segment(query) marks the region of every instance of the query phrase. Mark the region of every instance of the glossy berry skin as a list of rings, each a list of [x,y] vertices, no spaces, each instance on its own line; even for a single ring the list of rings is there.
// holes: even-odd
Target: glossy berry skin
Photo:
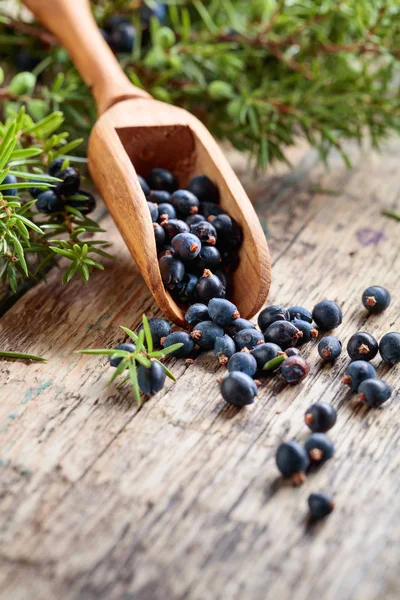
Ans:
[[[172,194],[178,188],[178,184],[176,178],[171,172],[166,169],[160,168],[154,168],[150,173],[147,179],[147,182],[151,190],[164,190]]]
[[[178,256],[183,260],[192,260],[198,256],[202,248],[200,240],[194,235],[190,233],[181,233],[176,236],[172,239],[171,244],[177,256]]]
[[[61,198],[55,194],[54,190],[47,190],[40,193],[36,201],[35,205],[37,210],[42,213],[46,214],[50,214],[62,211],[64,207],[64,204]]]
[[[186,322],[190,325],[194,325],[200,322],[209,320],[208,308],[205,304],[195,303],[190,306],[186,312],[184,317]]]
[[[237,352],[230,357],[227,366],[229,372],[237,371],[245,373],[251,377],[253,377],[257,370],[257,364],[256,360],[250,353],[244,352]]]
[[[176,219],[177,216],[175,208],[170,204],[168,203],[160,203],[158,206],[158,212],[159,214],[158,219],[160,222],[171,219]]]
[[[119,53],[129,53],[132,51],[136,34],[136,31],[134,27],[131,23],[123,22],[118,25],[119,26],[114,27],[109,35],[109,43],[114,52]]]
[[[74,196],[66,198],[65,201],[66,205],[70,206],[77,209],[84,215],[90,214],[96,207],[96,201],[93,195],[86,191],[79,189],[75,197]],[[76,196],[84,196],[84,199],[80,198],[76,198]]]
[[[218,360],[221,365],[226,365],[229,359],[232,355],[236,353],[236,348],[235,344],[233,340],[229,335],[226,334],[222,337],[217,337],[215,341],[213,354]]]
[[[275,321],[265,330],[264,335],[265,342],[271,342],[276,344],[284,350],[295,345],[302,336],[302,332],[298,329],[289,321]]]
[[[166,238],[170,241],[177,235],[181,233],[189,232],[189,226],[183,221],[179,219],[172,219],[167,221],[163,222],[162,226],[163,226],[166,233]]]
[[[63,164],[65,159],[60,157],[53,160],[48,167],[48,174],[53,177],[59,177],[62,167]]]
[[[292,356],[299,356],[300,354],[300,350],[297,348],[292,347],[290,348],[285,349],[285,353],[288,358]]]
[[[153,223],[154,233],[157,249],[162,249],[164,245],[165,241],[165,236],[166,238],[165,232],[161,225],[157,223]]]
[[[165,382],[166,374],[164,368],[158,363],[152,361],[150,367],[148,368],[141,365],[138,369],[137,373],[139,386],[142,392],[148,396],[152,396],[161,390]]]
[[[215,298],[216,299],[211,299],[208,305],[208,311],[211,319],[216,323],[222,327],[225,327],[232,324],[232,323],[241,316],[236,306],[231,302],[225,299]]]
[[[374,314],[379,314],[386,310],[390,304],[391,300],[391,296],[388,290],[380,286],[370,286],[363,292],[362,297],[362,303],[369,313]]]
[[[178,283],[182,280],[185,274],[185,267],[183,263],[178,259],[171,255],[166,255],[159,259],[159,266],[162,279],[166,287],[170,290],[174,289]]]
[[[268,327],[273,323],[278,321],[282,321],[289,320],[289,314],[286,308],[279,305],[273,305],[265,308],[261,311],[258,317],[258,325],[261,331],[265,332]]]
[[[305,449],[309,457],[310,461],[321,464],[325,462],[329,459],[333,457],[335,450],[333,442],[330,439],[325,433],[312,433],[305,443]]]
[[[376,378],[376,373],[375,369],[369,362],[365,361],[358,360],[351,363],[347,368],[344,376],[341,382],[350,386],[352,392],[357,392],[361,384],[364,380],[369,379]]]
[[[170,324],[166,320],[159,318],[152,318],[148,320],[154,348],[161,348],[161,339],[166,337],[172,332]],[[138,329],[138,334],[143,328],[142,324]]]
[[[205,220],[199,222],[192,225],[190,229],[192,233],[196,235],[204,243],[210,245],[215,245],[217,240],[217,233],[215,229],[212,224]]]
[[[177,285],[174,290],[174,294],[178,301],[184,304],[189,304],[193,301],[196,289],[198,282],[198,277],[190,273],[185,273],[183,278]]]
[[[322,331],[328,331],[337,327],[341,324],[342,320],[342,310],[336,302],[328,300],[323,300],[315,305],[312,313],[312,317],[315,322]]]
[[[281,373],[286,382],[292,385],[300,383],[307,375],[309,371],[309,365],[303,357],[299,356],[291,356],[284,361],[281,365],[280,370]]]
[[[220,280],[214,275],[209,270],[205,269],[202,276],[199,280],[198,284],[196,288],[196,300],[201,303],[206,304],[213,298],[225,298],[225,288]]]
[[[253,403],[255,397],[258,393],[258,389],[253,379],[244,373],[235,371],[230,373],[222,380],[220,388],[222,396],[226,402],[239,408]]]
[[[391,397],[392,391],[391,387],[384,381],[379,379],[368,379],[363,381],[360,385],[358,389],[358,393],[360,394],[360,400],[365,403],[370,407],[377,408],[387,401]]]
[[[194,342],[188,333],[183,331],[176,331],[168,335],[163,341],[163,347],[166,348],[173,345],[182,342],[183,346],[177,350],[176,350],[169,355],[179,358],[184,358],[190,355],[194,348]]]
[[[199,347],[203,350],[209,350],[214,348],[216,338],[225,336],[223,329],[216,324],[211,321],[204,321],[197,324],[196,325],[191,334],[192,338]]]
[[[190,226],[191,229],[192,225],[196,224],[200,222],[207,222],[204,216],[205,215],[203,215],[199,213],[195,213],[197,214],[190,215],[185,219],[186,223]]]
[[[307,322],[310,323],[312,322],[312,312],[307,309],[303,307],[299,306],[293,306],[288,308],[289,318],[289,320],[293,321],[295,319],[299,319]]]
[[[199,211],[199,202],[196,196],[187,190],[176,190],[171,196],[171,203],[174,207],[179,215],[185,217],[190,215],[195,214]]]
[[[318,331],[310,322],[295,318],[292,322],[294,326],[298,328],[304,335],[299,339],[298,343],[303,344],[311,341],[317,338],[318,334]]]
[[[147,204],[151,217],[153,223],[157,221],[159,213],[158,209],[158,205],[154,203],[147,201]]]
[[[147,199],[149,197],[150,193],[150,188],[147,183],[145,179],[142,177],[143,176],[137,175],[140,186],[141,187],[143,192]]]
[[[208,177],[204,175],[193,177],[186,188],[193,193],[199,200],[201,202],[205,201],[212,202],[218,204],[219,200],[219,192],[218,188]]]
[[[383,336],[379,343],[379,349],[381,356],[384,361],[389,363],[393,365],[400,362],[400,332],[390,332]]]
[[[259,344],[260,345],[264,343],[264,339],[262,333],[256,329],[250,328],[252,329],[246,329],[240,330],[234,337],[234,341],[238,352],[246,348],[250,351],[254,348]]]
[[[14,175],[10,174],[8,174],[2,182],[2,184],[13,184],[17,183],[17,179]],[[12,189],[7,189],[3,191],[4,195],[11,196],[16,196],[17,194],[17,189],[15,188],[10,188]]]
[[[239,318],[234,321],[232,325],[228,326],[227,331],[230,336],[233,337],[240,331],[244,329],[256,329],[256,325],[250,321],[246,319],[243,318]]]
[[[271,360],[275,358],[282,353],[281,349],[278,345],[271,343],[261,343],[251,350],[251,354],[256,360],[258,369],[262,370],[265,364]]]
[[[58,177],[63,180],[57,184],[55,190],[58,195],[67,197],[74,194],[78,192],[80,185],[80,175],[78,171],[75,167],[68,167],[58,174]]]
[[[373,359],[376,355],[378,351],[378,343],[376,339],[370,334],[366,332],[358,332],[353,335],[349,340],[347,346],[347,350],[349,357],[353,360],[360,360],[369,361]]]
[[[171,195],[168,191],[162,190],[153,190],[151,191],[150,191],[148,196],[148,200],[156,204],[168,204],[172,206],[171,203]]]
[[[121,344],[116,345],[115,350],[122,350],[127,351],[132,353],[134,352],[136,348],[135,344],[131,343],[121,343]],[[109,362],[112,367],[116,367],[120,364],[123,359],[122,357],[115,357],[109,356]]]
[[[209,246],[205,245],[202,248],[194,264],[196,271],[202,272],[206,269],[214,270],[215,268],[219,266],[221,262],[221,258],[219,250],[214,246]]]
[[[276,457],[276,464],[279,470],[284,477],[287,478],[291,477],[294,484],[301,484],[305,479],[305,473],[309,465],[309,460],[306,450],[296,440],[291,441],[280,444],[277,450]]]
[[[220,280],[225,289],[226,290],[227,290],[229,285],[229,281],[227,276],[225,272],[223,270],[216,268],[218,269],[214,269],[214,273]]]
[[[324,402],[317,402],[309,407],[305,413],[304,419],[307,426],[314,432],[319,432],[324,433],[330,429],[335,425],[337,418],[337,410],[331,405]]]
[[[326,336],[319,341],[318,348],[318,352],[322,359],[326,361],[333,361],[338,358],[341,353],[342,349],[342,343],[337,337],[333,336]]]
[[[308,498],[309,513],[311,518],[316,520],[321,519],[329,515],[334,509],[334,503],[331,497],[324,493],[311,493]]]

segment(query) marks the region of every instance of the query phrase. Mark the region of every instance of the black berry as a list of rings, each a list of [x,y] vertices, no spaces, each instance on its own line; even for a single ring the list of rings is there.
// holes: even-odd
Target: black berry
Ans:
[[[151,367],[140,366],[137,373],[139,386],[142,392],[148,396],[152,396],[162,389],[165,381],[166,375],[165,371],[161,364],[157,362],[151,361]]]
[[[279,305],[273,305],[265,308],[261,311],[258,317],[258,325],[262,332],[265,332],[268,327],[273,323],[278,321],[282,321],[289,320],[290,316],[287,309]]]
[[[337,327],[341,324],[342,320],[342,310],[336,302],[328,300],[323,300],[316,304],[314,308],[312,313],[312,317],[315,322],[322,331],[327,331],[333,329]]]
[[[374,314],[378,314],[383,312],[390,304],[391,300],[391,296],[388,290],[380,286],[370,286],[363,292],[362,297],[362,302],[364,306],[370,313]]]
[[[337,410],[331,405],[324,402],[317,402],[309,407],[305,413],[304,419],[307,426],[314,432],[320,432],[324,433],[330,429],[335,425],[337,417]]]
[[[244,373],[235,371],[230,373],[222,380],[220,389],[223,397],[226,402],[237,407],[241,407],[253,403],[255,397],[258,393],[258,389],[253,379]]]
[[[278,447],[276,455],[276,463],[279,470],[284,477],[292,479],[294,485],[298,485],[304,482],[306,478],[305,473],[309,465],[309,459],[306,451],[297,441],[293,440],[293,441],[283,443]]]
[[[384,361],[389,363],[393,365],[400,362],[400,332],[390,332],[383,336],[379,343],[379,349],[381,356]]]
[[[151,190],[164,190],[172,194],[178,188],[178,184],[176,178],[171,172],[166,169],[160,168],[154,168],[150,173],[147,179],[147,182]]]
[[[342,348],[342,343],[337,337],[333,336],[326,336],[319,341],[318,348],[318,352],[322,359],[326,361],[334,361],[341,354]]]
[[[378,343],[376,339],[370,334],[366,332],[358,332],[351,336],[348,342],[347,346],[347,350],[349,357],[353,360],[362,360],[369,361],[373,359],[376,355],[378,351]]]
[[[325,517],[329,515],[334,509],[334,503],[332,499],[329,495],[322,493],[311,493],[308,498],[308,502],[310,517],[317,520]]]
[[[286,382],[290,384],[298,384],[305,378],[309,371],[309,364],[303,357],[299,356],[291,356],[284,361],[281,365],[280,371]]]
[[[308,455],[310,460],[314,463],[322,464],[329,459],[333,457],[335,451],[333,443],[328,436],[324,433],[313,433],[306,441],[305,445],[305,449]]]
[[[384,381],[379,379],[365,379],[360,385],[358,389],[358,393],[360,394],[360,400],[365,403],[370,407],[377,408],[387,401],[391,397],[392,391],[391,387]]]
[[[188,185],[187,189],[191,191],[201,202],[205,201],[212,202],[217,204],[219,201],[219,191],[217,187],[208,177],[204,175],[200,175],[192,178]]]
[[[351,363],[347,368],[344,376],[341,382],[351,387],[352,392],[357,392],[360,385],[363,381],[367,379],[376,378],[376,372],[374,367],[367,361],[358,360]]]
[[[295,345],[303,335],[303,333],[289,321],[275,321],[265,330],[264,335],[265,341],[274,343],[281,347],[284,351],[287,348]]]

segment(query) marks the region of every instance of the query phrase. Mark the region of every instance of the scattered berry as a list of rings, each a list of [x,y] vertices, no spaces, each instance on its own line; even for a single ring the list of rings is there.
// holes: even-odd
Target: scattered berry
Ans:
[[[258,388],[253,379],[244,373],[235,371],[230,373],[222,380],[220,390],[221,388],[221,393],[225,401],[237,407],[241,407],[253,403],[255,397],[258,393]]]
[[[192,224],[190,228],[191,232],[197,236],[203,243],[210,245],[215,245],[217,240],[217,233],[213,225],[207,221],[202,220],[202,221]]]
[[[312,317],[315,322],[322,331],[327,331],[333,329],[337,327],[341,324],[342,320],[342,310],[336,302],[328,300],[323,300],[316,304],[314,308],[312,313]]]
[[[202,247],[199,238],[194,235],[190,233],[181,233],[176,236],[172,239],[171,244],[176,254],[183,260],[192,260],[198,256],[200,252]]]
[[[400,332],[391,332],[384,335],[381,339],[379,343],[379,349],[381,356],[384,361],[389,363],[393,365],[400,362]]]
[[[288,309],[289,316],[289,320],[293,321],[295,319],[299,319],[303,321],[307,321],[309,323],[313,322],[312,321],[312,313],[307,309],[303,307],[299,306],[293,306]]]
[[[350,386],[352,392],[357,392],[360,385],[364,380],[369,379],[376,378],[376,373],[375,369],[368,361],[358,360],[351,363],[348,366],[343,377],[342,382],[343,383]]]
[[[256,329],[256,328],[255,324],[248,320],[243,318],[239,318],[234,321],[232,325],[228,326],[227,331],[231,337],[233,337],[240,331],[244,329]]]
[[[274,343],[281,347],[283,350],[296,344],[302,337],[303,333],[289,321],[281,321],[274,321],[264,332],[264,337],[265,341]]]
[[[245,373],[251,377],[253,377],[257,370],[257,362],[255,358],[249,353],[243,352],[237,352],[229,358],[227,367],[229,372],[239,371]]]
[[[208,321],[209,317],[207,305],[199,303],[195,303],[189,307],[185,314],[185,321],[190,325],[194,325],[202,321]]]
[[[305,443],[305,449],[310,459],[313,463],[317,463],[322,464],[329,459],[333,457],[335,449],[333,444],[329,437],[324,433],[312,433]]]
[[[251,354],[256,360],[258,369],[262,370],[265,365],[271,360],[277,357],[279,355],[284,353],[279,346],[273,343],[261,343],[251,350]]]
[[[306,451],[297,441],[293,440],[293,441],[283,443],[278,447],[276,455],[276,463],[279,470],[284,477],[292,479],[294,485],[299,485],[305,481],[306,477],[305,473],[309,465],[309,459]]]
[[[187,190],[176,190],[171,196],[170,202],[174,207],[179,215],[185,217],[192,214],[196,214],[198,212],[199,202],[196,196]]]
[[[226,334],[222,337],[217,337],[215,341],[214,348],[214,355],[219,361],[220,365],[226,365],[229,359],[232,355],[236,353],[236,348],[235,344],[233,340],[229,335]]]
[[[360,401],[366,402],[369,407],[377,408],[387,401],[390,397],[392,393],[392,389],[385,381],[378,379],[365,379],[360,385],[358,389],[358,393],[360,394]]]
[[[256,346],[264,343],[264,337],[261,332],[253,328],[240,330],[234,337],[234,341],[237,349],[239,352],[245,348],[249,350],[249,351],[256,347]]]
[[[370,286],[363,292],[362,297],[362,302],[367,311],[373,314],[377,314],[381,313],[387,309],[391,301],[391,296],[388,290],[380,286]]]
[[[49,214],[62,211],[64,207],[64,204],[61,198],[55,194],[54,190],[47,190],[40,193],[37,199],[35,204],[38,211],[45,214]]]
[[[184,221],[177,219],[172,219],[164,222],[162,224],[166,233],[167,239],[171,241],[175,236],[181,233],[189,232],[189,226]]]
[[[273,323],[278,321],[282,321],[289,320],[289,314],[286,308],[279,305],[273,305],[265,308],[261,311],[258,317],[258,325],[261,331],[265,332],[268,327]]]
[[[230,325],[241,316],[236,306],[231,302],[225,299],[215,298],[211,299],[208,305],[208,310],[210,317],[214,322],[223,327]]]
[[[308,498],[308,502],[310,517],[313,519],[320,519],[325,517],[331,513],[334,509],[334,503],[331,497],[324,493],[311,493]]]
[[[299,356],[300,354],[300,350],[297,348],[292,347],[290,348],[285,349],[285,353],[287,357],[295,356]]]
[[[318,338],[318,331],[312,324],[307,321],[295,318],[292,322],[294,326],[298,328],[303,334],[298,343],[302,344],[309,342],[314,339]]]
[[[161,364],[155,361],[151,361],[151,367],[146,367],[142,365],[138,368],[137,374],[139,387],[143,393],[149,396],[152,396],[162,389],[165,381],[166,375],[165,371]]]
[[[366,332],[358,332],[351,336],[348,342],[347,346],[347,350],[349,357],[353,360],[360,360],[369,361],[373,359],[376,355],[378,351],[378,343],[376,339],[370,334]]]
[[[159,216],[158,205],[152,202],[147,201],[147,205],[149,209],[151,217],[153,222],[156,222]]]
[[[211,202],[218,204],[219,200],[219,191],[217,187],[208,177],[204,175],[200,175],[195,177],[191,179],[187,188],[190,191],[198,198],[200,202],[206,201]]]
[[[304,419],[307,426],[314,432],[319,432],[323,433],[329,430],[335,425],[337,417],[337,410],[331,405],[324,402],[317,402],[309,407],[305,413]]]
[[[80,175],[78,171],[75,167],[67,167],[67,168],[58,173],[57,177],[63,180],[57,184],[55,190],[58,195],[66,197],[77,193],[79,189],[80,185]]]
[[[176,178],[171,172],[166,169],[160,168],[154,168],[150,173],[147,179],[147,182],[151,190],[164,190],[172,193],[178,188],[178,184]]]
[[[169,323],[165,320],[160,318],[152,318],[148,320],[150,330],[152,337],[153,345],[156,349],[161,347],[161,339],[167,337],[171,332],[171,327]],[[142,330],[143,326],[142,324],[138,329],[138,333]]]
[[[206,304],[213,298],[225,298],[225,288],[220,280],[209,270],[205,269],[201,278],[200,278],[196,288],[196,297],[197,301]]]
[[[318,352],[322,359],[326,361],[333,361],[338,358],[341,353],[342,349],[342,343],[337,337],[333,336],[326,336],[319,341],[318,348]]]
[[[162,279],[166,287],[170,290],[174,289],[178,283],[182,280],[185,274],[185,268],[182,262],[171,255],[166,255],[159,259],[159,266]]]
[[[194,348],[194,343],[192,339],[188,333],[183,331],[176,331],[169,334],[166,338],[161,340],[164,348],[166,348],[175,344],[181,343],[184,345],[177,350],[176,350],[169,355],[179,358],[185,358],[190,355]]]
[[[309,371],[309,364],[303,357],[299,356],[291,356],[284,361],[281,365],[281,373],[287,383],[292,384],[296,384],[301,382],[305,378]]]
[[[191,334],[192,339],[199,345],[202,350],[209,350],[214,347],[216,338],[225,336],[223,329],[216,324],[211,321],[204,321],[197,324]]]
[[[115,350],[122,350],[127,351],[132,353],[136,350],[135,344],[131,343],[121,343],[121,344],[116,345]],[[116,368],[121,362],[123,359],[123,357],[115,357],[109,356],[109,362],[111,366]]]

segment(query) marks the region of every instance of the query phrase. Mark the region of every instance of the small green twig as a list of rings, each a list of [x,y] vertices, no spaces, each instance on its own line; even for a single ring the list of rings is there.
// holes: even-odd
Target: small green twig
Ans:
[[[29,360],[43,362],[47,361],[47,359],[45,358],[33,355],[15,352],[10,352],[0,351],[0,357],[4,358]]]
[[[389,217],[395,220],[400,221],[400,213],[387,209],[383,210],[382,211],[382,215]]]

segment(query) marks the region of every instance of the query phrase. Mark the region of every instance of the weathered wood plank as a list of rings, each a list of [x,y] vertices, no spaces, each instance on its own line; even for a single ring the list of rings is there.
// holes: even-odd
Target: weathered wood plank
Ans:
[[[109,375],[104,360],[72,354],[79,347],[111,345],[122,339],[117,325],[135,326],[142,311],[153,316],[152,300],[109,219],[107,225],[118,259],[86,287],[77,281],[62,289],[55,273],[28,293],[0,320],[1,336],[7,347],[52,357],[48,365],[1,363],[0,415],[2,539],[0,587],[4,598],[126,599],[290,599],[397,599],[399,586],[397,537],[400,519],[398,470],[400,437],[398,398],[377,412],[360,408],[339,383],[347,361],[345,355],[332,367],[320,366],[315,346],[304,348],[311,362],[311,373],[303,385],[289,389],[278,379],[265,380],[256,404],[239,412],[223,405],[215,378],[222,373],[211,356],[202,354],[191,367],[171,359],[178,380],[137,411],[129,393],[103,389]],[[334,156],[327,175],[307,151],[293,173],[257,179],[248,186],[269,237],[274,266],[271,301],[309,305],[326,296],[341,302],[345,321],[338,331],[343,342],[357,329],[366,329],[378,337],[388,330],[398,329],[399,257],[399,224],[380,216],[381,207],[398,204],[400,145],[392,144],[383,157],[355,155],[356,169],[349,173]],[[275,445],[282,439],[308,436],[301,419],[308,405],[321,398],[333,402],[339,411],[338,423],[331,433],[337,448],[337,457],[310,478],[302,488],[294,489],[279,480],[274,463]],[[318,489],[335,493],[337,508],[325,523],[310,529],[305,522],[307,495]],[[394,301],[385,316],[367,318],[358,301],[363,289],[374,282],[389,287]],[[398,390],[399,368],[389,369],[375,360],[379,372]],[[316,193],[317,189],[334,190],[335,194]]]

